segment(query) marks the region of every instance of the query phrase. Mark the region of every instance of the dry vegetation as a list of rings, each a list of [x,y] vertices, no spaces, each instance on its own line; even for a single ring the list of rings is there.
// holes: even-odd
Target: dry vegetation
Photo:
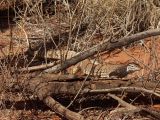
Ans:
[[[0,64],[1,78],[0,82],[1,84],[0,89],[1,93],[0,98],[0,119],[27,119],[43,119],[58,120],[62,119],[79,120],[89,120],[93,119],[98,120],[116,120],[121,119],[126,120],[131,119],[135,120],[140,119],[150,120],[151,119],[160,119],[159,108],[160,110],[160,91],[159,68],[160,38],[156,36],[160,35],[160,0],[70,0],[0,0],[0,31],[0,54],[1,60]],[[102,62],[107,61],[106,63],[117,64],[115,61],[119,61],[123,64],[131,60],[139,64],[143,69],[137,74],[127,78],[114,80],[110,79],[98,78],[89,74],[84,76],[80,72],[75,75],[69,74],[65,74],[67,68],[80,62],[86,59],[93,59],[93,58]],[[78,53],[75,57],[67,60],[65,59],[67,55],[61,54],[61,59],[47,58],[47,51],[61,50],[74,51]],[[43,71],[52,66],[52,73],[46,73]],[[124,58],[124,54],[127,54],[128,58]]]

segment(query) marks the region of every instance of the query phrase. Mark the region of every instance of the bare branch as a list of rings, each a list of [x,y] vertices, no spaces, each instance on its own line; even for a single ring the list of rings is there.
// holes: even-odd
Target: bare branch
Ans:
[[[103,52],[109,50],[113,50],[132,43],[148,37],[160,35],[160,29],[153,29],[155,30],[150,30],[143,32],[139,33],[126,37],[123,38],[116,41],[112,42],[112,39],[108,40],[105,41],[87,50],[82,52],[75,56],[67,60],[61,64],[59,64],[49,69],[45,70],[47,72],[58,72],[67,68],[78,63],[79,62],[85,59],[98,53],[99,52]]]
[[[158,97],[160,97],[160,94],[159,94],[154,91],[145,89],[146,88],[132,87],[119,87],[117,88],[106,89],[94,90],[87,91],[90,93],[103,93],[114,92],[118,91],[116,92],[121,91],[134,92],[143,92],[147,94],[152,94]]]
[[[71,111],[63,106],[58,102],[53,99],[53,98],[49,96],[47,97],[43,100],[44,103],[57,113],[61,115],[62,116],[63,116],[68,119],[71,120],[84,120],[84,117],[81,115],[77,113]]]
[[[124,101],[118,97],[114,95],[109,93],[108,96],[118,101],[119,103],[119,105],[120,103],[122,107],[123,106],[127,108],[128,109],[136,109],[136,107]]]
[[[22,68],[17,71],[21,72],[30,72],[34,71],[43,70],[52,66],[56,64],[56,62],[52,62],[54,63],[50,63],[36,66],[26,68]]]
[[[126,107],[124,108],[119,108],[114,110],[109,113],[112,114],[119,112],[122,113],[126,112],[125,113],[127,112],[129,113],[133,112],[131,113],[135,112],[139,112],[141,110],[139,108],[128,103],[124,101],[120,98],[114,95],[109,93],[108,96],[118,101],[121,106]]]

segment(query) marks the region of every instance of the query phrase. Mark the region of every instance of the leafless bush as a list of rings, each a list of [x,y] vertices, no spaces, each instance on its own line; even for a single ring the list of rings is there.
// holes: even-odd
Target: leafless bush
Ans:
[[[95,30],[95,28],[99,28],[103,34],[116,36],[116,38],[119,37],[127,36],[131,34],[139,32],[152,28],[156,28],[160,19],[160,15],[159,13],[160,9],[154,2],[154,0],[132,0],[134,1],[126,0],[120,0],[122,1],[116,0],[100,0],[102,1],[95,0],[91,0],[86,2],[86,8],[84,13],[86,16],[86,20],[87,18],[91,25]]]

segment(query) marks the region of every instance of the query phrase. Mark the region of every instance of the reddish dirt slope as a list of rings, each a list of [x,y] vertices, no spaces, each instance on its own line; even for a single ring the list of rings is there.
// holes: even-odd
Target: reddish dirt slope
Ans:
[[[152,38],[147,39],[144,44],[144,46],[143,46],[139,44],[136,45],[131,47],[124,50],[117,50],[112,52],[114,53],[108,54],[103,54],[101,59],[107,63],[118,64],[122,63],[135,62],[139,63],[144,69],[141,70],[141,72],[139,72],[139,75],[143,75],[150,70],[155,70],[159,68],[160,66],[160,38],[156,37],[152,37]]]

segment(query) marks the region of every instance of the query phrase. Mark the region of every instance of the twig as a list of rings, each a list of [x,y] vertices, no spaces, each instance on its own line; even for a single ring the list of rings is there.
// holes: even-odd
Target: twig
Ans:
[[[138,108],[124,101],[118,97],[112,94],[108,93],[108,96],[118,101],[120,105],[121,103],[121,106],[126,107],[128,109],[136,109]]]
[[[45,64],[44,65],[40,65],[32,67],[22,68],[17,71],[21,72],[30,72],[34,71],[43,70],[51,67],[52,66],[53,66],[57,63],[55,62],[51,63]]]
[[[143,112],[143,111],[148,113],[152,116],[158,119],[160,118],[160,113],[150,109],[144,108],[140,108],[142,112]]]

